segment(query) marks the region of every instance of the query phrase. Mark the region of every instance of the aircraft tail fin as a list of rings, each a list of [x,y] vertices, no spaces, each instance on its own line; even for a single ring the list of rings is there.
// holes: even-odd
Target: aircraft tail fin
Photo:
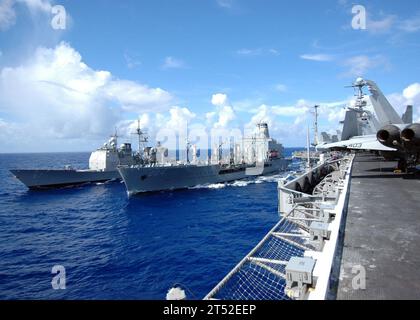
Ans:
[[[355,111],[353,110],[348,110],[345,115],[344,124],[341,136],[341,140],[347,140],[351,138],[352,137],[357,136],[359,135],[358,128],[357,119],[357,115]]]
[[[331,138],[329,134],[325,132],[321,132],[321,142],[324,143],[330,143],[332,142]]]
[[[370,98],[374,109],[376,114],[379,121],[380,127],[388,124],[404,124],[401,118],[383,94],[375,82],[370,80],[366,80],[367,85],[368,83],[368,88],[371,94]]]
[[[402,116],[402,120],[404,124],[412,124],[413,122],[413,106],[408,104],[405,112]]]
[[[342,140],[342,134],[341,130],[337,130],[337,135],[339,140]]]

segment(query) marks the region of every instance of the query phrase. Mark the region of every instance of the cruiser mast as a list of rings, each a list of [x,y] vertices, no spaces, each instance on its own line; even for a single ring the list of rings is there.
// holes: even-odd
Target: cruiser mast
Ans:
[[[311,165],[310,158],[310,131],[309,126],[308,124],[307,131],[307,169],[310,169]]]
[[[135,134],[139,135],[138,136],[138,142],[139,154],[142,155],[143,153],[144,148],[146,147],[146,143],[148,142],[148,137],[146,136],[146,132],[141,130],[140,124],[140,120],[138,119],[137,121],[138,125]]]
[[[189,158],[189,150],[191,145],[189,141],[189,137],[188,139],[189,134],[188,121],[186,124],[186,163],[188,164],[190,163]]]
[[[314,108],[314,137],[313,146],[315,146],[315,147],[319,144],[318,137],[318,108],[320,107],[319,105],[315,105]]]

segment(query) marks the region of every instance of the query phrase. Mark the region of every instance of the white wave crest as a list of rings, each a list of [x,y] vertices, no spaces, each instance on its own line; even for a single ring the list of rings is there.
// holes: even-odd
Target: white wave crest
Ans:
[[[190,189],[220,189],[226,187],[226,184],[222,183],[219,183],[215,184],[209,184],[197,185],[193,187],[188,188]]]
[[[245,187],[252,184],[258,184],[270,182],[272,183],[277,181],[285,176],[284,172],[283,174],[279,174],[270,176],[260,176],[254,179],[250,178],[242,180],[237,180],[232,182],[226,183],[207,184],[199,185],[192,187],[188,188],[191,189],[219,189],[227,187]]]
[[[238,180],[233,182],[227,185],[230,185],[228,186],[239,187],[243,187],[248,185],[252,183],[252,181],[244,180]]]

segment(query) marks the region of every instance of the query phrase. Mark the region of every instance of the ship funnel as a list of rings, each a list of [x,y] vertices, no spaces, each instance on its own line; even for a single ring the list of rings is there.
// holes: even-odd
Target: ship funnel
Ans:
[[[393,125],[387,125],[377,132],[377,138],[379,142],[388,147],[394,148],[399,145],[401,141],[400,138],[400,130],[397,126]]]
[[[405,144],[406,143],[407,143],[414,146],[420,146],[420,123],[416,123],[411,125],[404,129],[401,133],[401,138]]]
[[[269,138],[270,137],[268,128],[268,124],[266,123],[261,123],[257,125],[258,127],[258,132],[261,137]]]

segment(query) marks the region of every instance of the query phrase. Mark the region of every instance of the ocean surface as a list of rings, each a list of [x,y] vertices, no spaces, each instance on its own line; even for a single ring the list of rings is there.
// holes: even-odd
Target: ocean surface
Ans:
[[[278,220],[277,207],[277,178],[281,176],[261,177],[252,180],[196,187],[191,189],[142,195],[128,199],[123,183],[111,182],[57,190],[41,191],[29,191],[7,170],[17,168],[57,168],[69,164],[77,168],[86,168],[90,153],[85,153],[0,154],[0,299],[164,299],[168,290],[176,284],[185,289],[188,299],[201,299],[253,248]],[[64,265],[66,274],[66,290],[53,290],[51,283],[53,278],[52,269],[54,265]],[[295,149],[286,149],[286,155],[290,155]]]

